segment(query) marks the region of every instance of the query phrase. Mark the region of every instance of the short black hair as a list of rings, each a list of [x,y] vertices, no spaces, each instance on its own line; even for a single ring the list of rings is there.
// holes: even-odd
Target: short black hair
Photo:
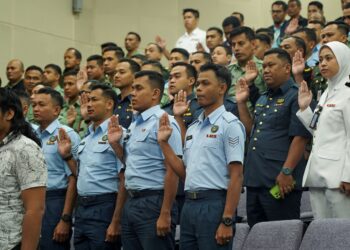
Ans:
[[[129,64],[129,67],[132,73],[134,74],[140,71],[141,69],[140,65],[133,60],[128,58],[125,58],[121,59],[118,63],[118,64],[124,62],[125,62]]]
[[[230,40],[231,40],[235,37],[242,34],[246,34],[244,35],[248,38],[247,39],[251,41],[255,39],[255,34],[253,30],[250,27],[244,26],[241,27],[237,27],[239,28],[233,30],[230,34]]]
[[[179,53],[183,56],[185,60],[188,60],[189,58],[189,53],[186,49],[180,48],[173,48],[170,53],[170,54],[173,53]]]
[[[112,88],[112,87],[106,84],[100,83],[92,83],[89,88],[90,88],[91,91],[99,89],[102,91],[102,96],[113,101],[113,106],[112,111],[114,111],[117,104],[117,102],[118,98],[116,93]]]
[[[303,51],[303,56],[307,55],[306,54],[306,44],[304,40],[299,37],[295,36],[285,36],[282,40],[282,41],[286,39],[290,38],[294,39],[296,46],[298,49],[302,49]]]
[[[48,64],[43,68],[45,69],[50,68],[54,70],[57,74],[61,76],[62,75],[62,71],[60,67],[61,66],[59,66],[55,64]]]
[[[33,70],[38,71],[42,74],[43,74],[43,71],[39,66],[35,65],[30,65],[32,66],[28,66],[25,71],[26,72],[31,71],[35,71]]]
[[[255,32],[256,35],[261,34],[265,34],[269,36],[272,41],[274,38],[274,32],[269,28],[258,28]]]
[[[200,14],[198,10],[191,8],[187,8],[183,9],[183,10],[182,14],[185,15],[185,13],[190,12],[198,19],[200,16]]]
[[[106,43],[102,43],[100,47],[101,47],[101,50],[103,50],[108,47],[118,47],[116,43],[112,42],[104,42]]]
[[[105,48],[104,48],[102,52],[103,53],[104,53],[108,51],[114,51],[114,52],[116,56],[119,60],[123,58],[124,58],[125,54],[122,48],[114,46],[110,46]]]
[[[159,98],[161,99],[164,91],[164,83],[163,76],[159,73],[154,71],[148,70],[144,70],[137,72],[135,75],[135,79],[142,77],[147,76],[149,84],[150,84],[153,89],[159,89],[161,93]]]
[[[222,27],[226,27],[227,26],[232,25],[233,28],[236,28],[241,26],[241,24],[238,18],[234,16],[229,16],[224,19],[222,23]]]
[[[284,12],[286,12],[288,8],[287,2],[286,4],[284,1],[276,1],[272,3],[271,8],[273,5],[277,5],[282,6]]]
[[[63,73],[63,78],[67,76],[77,76],[77,75],[79,71],[74,69],[70,70],[69,70]]]
[[[235,14],[240,16],[241,21],[244,22],[244,15],[240,12],[235,11],[231,14],[234,15]]]
[[[141,41],[141,37],[138,33],[131,31],[132,32],[128,32],[127,35],[132,35],[136,36],[137,39],[140,43]]]
[[[221,47],[225,49],[223,50],[225,50],[227,55],[231,55],[231,57],[233,53],[232,52],[232,51],[231,47],[229,47],[223,44],[219,44],[221,45],[216,45],[218,46],[214,47],[213,52],[217,47]]]
[[[231,82],[232,82],[231,78],[231,74],[229,70],[225,67],[221,65],[210,63],[209,63],[202,65],[200,68],[200,72],[212,71],[214,72],[217,79],[221,82],[225,83],[227,86],[226,92],[228,91],[231,86]]]
[[[292,61],[290,56],[288,52],[280,48],[274,48],[269,50],[264,53],[264,57],[269,55],[276,54],[278,58],[288,63],[288,64],[292,65]]]
[[[255,38],[255,39],[265,43],[269,45],[271,45],[271,40],[270,36],[269,36],[265,34],[257,34]]]
[[[143,62],[142,66],[147,65],[153,65],[151,66],[158,68],[162,73],[164,69],[162,65],[159,61],[155,60],[147,60]]]
[[[220,28],[216,27],[211,27],[207,29],[207,33],[209,31],[216,31],[222,38],[223,36],[223,32]]]
[[[350,2],[347,2],[344,6],[343,4],[343,9],[349,9],[350,7]]]
[[[197,52],[193,52],[192,55],[198,54],[202,54],[203,57],[206,63],[211,63],[212,61],[211,55],[209,53],[201,51],[195,51]]]
[[[338,21],[333,21],[326,23],[325,27],[329,26],[330,25],[334,25],[332,24],[336,25],[338,30],[343,34],[347,36],[348,36],[349,31],[349,27],[346,23]]]
[[[308,6],[312,6],[311,5],[315,6],[320,10],[321,10],[322,13],[323,11],[323,4],[321,2],[317,1],[312,1],[310,2],[309,2]]]
[[[66,52],[71,51],[72,50],[75,57],[79,60],[83,59],[82,58],[82,55],[80,51],[78,49],[71,47],[67,49]]]
[[[298,7],[301,7],[301,3],[300,0],[289,0],[288,3],[292,2],[296,2],[296,3]]]
[[[183,62],[178,62],[174,63],[174,64],[172,68],[175,68],[177,66],[182,66],[186,68],[186,73],[188,77],[194,77],[195,81],[196,81],[198,76],[197,73],[197,72],[194,66],[190,64]]]
[[[325,27],[325,23],[321,21],[317,20],[311,20],[307,22],[309,23],[307,24],[318,24],[322,27],[320,28],[323,28]],[[350,2],[349,5],[350,7]]]
[[[104,65],[103,64],[103,57],[101,55],[95,54],[96,55],[92,55],[87,58],[87,62],[93,61],[97,61],[95,62],[100,66]]]
[[[313,42],[317,43],[317,36],[315,30],[305,27],[301,27],[303,28],[300,28],[293,32],[292,35],[294,35],[298,33],[305,33],[308,40],[311,41],[315,41]]]
[[[63,108],[64,100],[61,94],[57,91],[50,87],[45,87],[38,90],[37,94],[43,94],[50,95],[50,96],[54,103],[60,107],[61,109]]]
[[[141,54],[137,54],[133,55],[130,57],[131,59],[134,58],[141,60],[143,62],[144,62],[148,59],[147,58],[145,55]]]
[[[155,45],[160,53],[163,53],[163,48],[160,47],[157,43],[151,42],[147,44],[147,46],[151,45]]]

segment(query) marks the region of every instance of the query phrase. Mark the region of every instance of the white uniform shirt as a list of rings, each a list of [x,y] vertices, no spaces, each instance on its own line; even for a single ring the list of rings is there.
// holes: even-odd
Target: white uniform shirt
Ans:
[[[206,45],[206,32],[202,30],[197,27],[197,28],[193,30],[190,34],[186,32],[185,33],[185,34],[180,37],[177,41],[175,47],[177,48],[181,48],[185,49],[190,53],[196,52],[197,50],[196,46],[197,46],[198,43],[201,43],[207,53],[209,50]]]

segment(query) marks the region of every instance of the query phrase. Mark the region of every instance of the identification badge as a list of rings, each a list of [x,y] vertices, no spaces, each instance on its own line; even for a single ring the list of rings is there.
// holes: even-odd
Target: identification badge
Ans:
[[[57,140],[57,137],[55,136],[51,136],[47,142],[46,144],[49,145],[54,145],[56,140]]]
[[[215,125],[213,127],[212,125],[211,131],[212,133],[216,133],[218,131],[219,127],[220,126]]]
[[[215,138],[218,136],[215,134],[207,134],[206,137],[209,138]]]
[[[192,135],[189,135],[186,137],[186,141],[191,140],[193,138]]]

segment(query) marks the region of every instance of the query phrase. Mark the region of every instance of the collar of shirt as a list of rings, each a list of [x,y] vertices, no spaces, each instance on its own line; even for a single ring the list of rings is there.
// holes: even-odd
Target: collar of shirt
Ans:
[[[285,21],[284,21],[278,25],[274,24],[274,30],[277,30],[275,29],[280,30],[283,25],[284,25]]]
[[[17,135],[12,133],[14,132],[10,132],[1,142],[0,140],[0,147],[1,147],[11,142],[16,136]]]
[[[37,134],[41,136],[43,133],[47,132],[48,134],[52,134],[56,129],[60,127],[61,124],[59,123],[58,119],[54,120],[46,129],[42,130],[40,129],[40,125],[36,130]]]
[[[190,33],[189,34],[186,30],[185,35],[186,36],[190,37],[198,34],[202,31],[197,27]]]
[[[122,100],[121,95],[120,93],[117,97],[117,102],[120,103],[125,101],[128,100],[131,102],[131,97],[132,99],[131,95],[132,94],[130,94],[123,99]]]
[[[231,69],[240,70],[244,72],[245,72],[245,67],[240,66],[238,62],[237,61],[236,63],[229,65],[233,68]],[[261,59],[260,61],[256,56],[253,56],[252,61],[254,61],[257,65],[262,63]]]
[[[109,118],[104,121],[94,130],[94,128],[93,124],[90,125],[88,129],[88,134],[92,134],[100,132],[104,134],[105,133],[108,131],[108,124],[110,120],[110,118]]]
[[[163,111],[160,107],[160,105],[156,105],[146,110],[139,114],[136,114],[135,119],[136,117],[135,121],[138,123],[136,124],[141,123],[147,120],[154,115],[159,116],[161,115]]]
[[[269,95],[273,96],[279,94],[277,93],[282,93],[284,95],[294,84],[293,80],[291,78],[284,83],[277,89],[275,90],[271,89],[267,89],[269,90],[267,91]]]
[[[222,114],[222,113],[226,111],[225,107],[226,106],[222,105],[219,107],[210,114],[209,115],[209,116],[205,118],[204,115],[204,111],[202,112],[198,118],[199,122],[202,123],[206,122],[207,121],[211,124],[215,124],[215,123],[217,120]]]

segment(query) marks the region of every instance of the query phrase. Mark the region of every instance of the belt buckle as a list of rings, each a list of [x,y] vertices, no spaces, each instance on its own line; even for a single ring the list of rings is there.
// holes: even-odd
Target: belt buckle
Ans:
[[[195,192],[190,192],[190,197],[192,200],[196,200],[198,198],[197,195],[199,193]]]

